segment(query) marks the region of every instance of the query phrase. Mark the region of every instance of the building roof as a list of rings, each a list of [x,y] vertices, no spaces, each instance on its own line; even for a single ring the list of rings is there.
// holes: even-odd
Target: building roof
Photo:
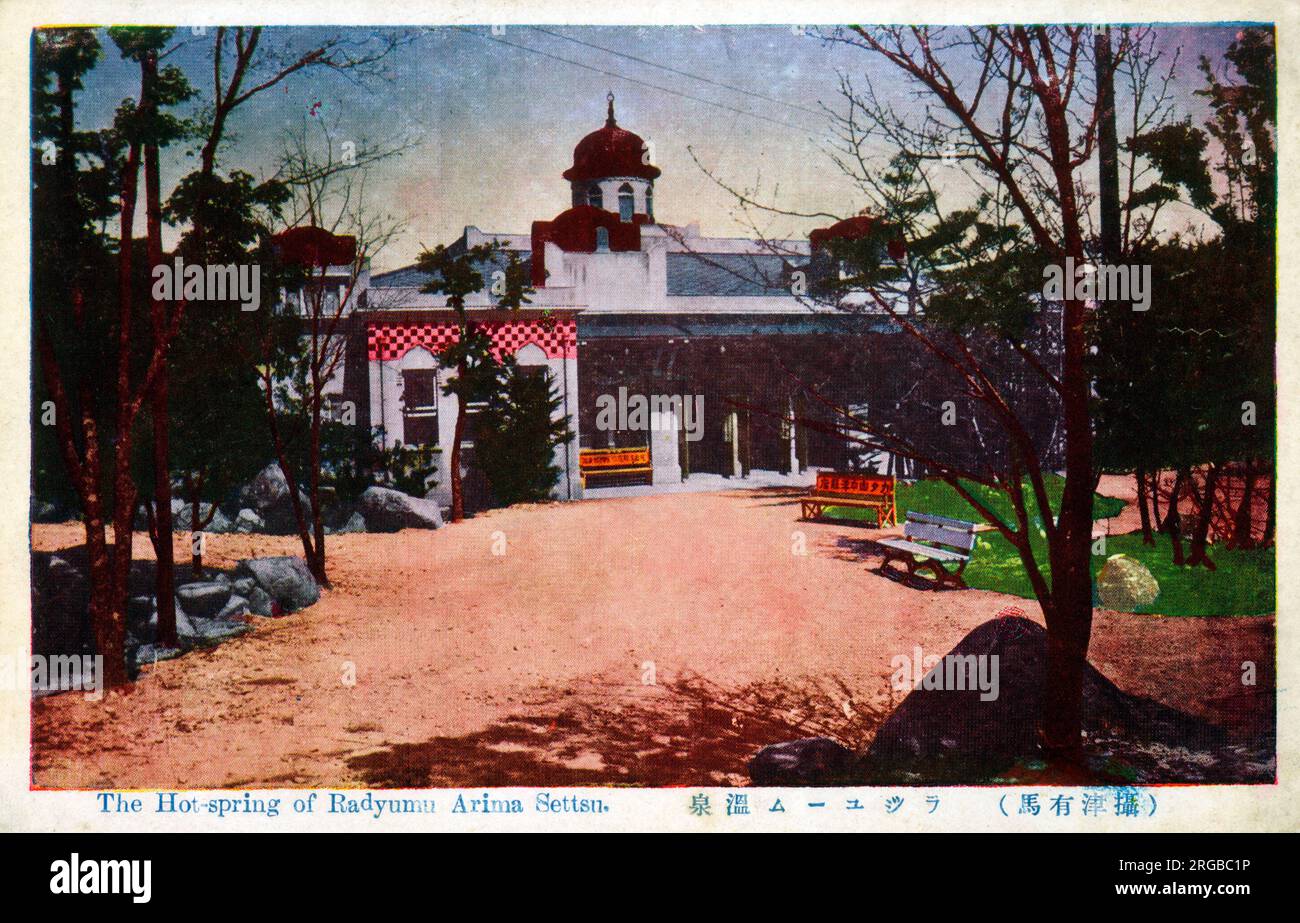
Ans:
[[[370,281],[370,288],[420,288],[431,280],[431,275],[422,272],[415,264],[371,276]],[[487,280],[496,269],[504,270],[508,264],[510,251],[517,253],[526,272],[531,273],[531,259],[528,251],[517,250],[513,251],[502,250],[494,253],[491,259],[479,264],[478,270]]]
[[[758,254],[671,252],[667,254],[667,296],[777,296],[790,294],[790,271],[808,264],[805,257],[786,257],[776,254]]]
[[[573,165],[562,174],[565,179],[578,182],[613,177],[636,177],[648,180],[656,179],[662,171],[645,161],[646,144],[642,138],[634,133],[618,127],[614,117],[613,93],[608,96],[608,118],[603,127],[585,136],[574,149]]]

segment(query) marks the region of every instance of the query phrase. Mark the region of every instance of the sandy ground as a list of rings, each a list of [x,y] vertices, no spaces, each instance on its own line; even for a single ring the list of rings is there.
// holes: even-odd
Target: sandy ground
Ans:
[[[147,667],[138,683],[95,704],[71,693],[39,700],[33,706],[33,785],[51,788],[104,788],[614,784],[681,785],[744,783],[746,760],[763,744],[822,733],[861,749],[900,694],[890,689],[891,659],[901,653],[943,654],[972,629],[1010,604],[1039,619],[1035,604],[983,591],[926,593],[874,574],[873,528],[799,522],[798,490],[771,489],[604,500],[497,510],[435,532],[331,536],[327,544],[333,587],[314,608],[282,619],[256,619],[256,631],[218,647]],[[1273,721],[1273,618],[1168,618],[1097,612],[1091,661],[1120,686],[1248,734]],[[293,537],[211,535],[207,564],[230,568],[242,557],[298,553]],[[34,526],[33,547],[49,551],[82,542],[79,525]],[[1242,661],[1260,664],[1259,686],[1240,685]],[[135,535],[136,555],[149,557],[148,541]],[[1120,495],[1123,483],[1101,488]]]

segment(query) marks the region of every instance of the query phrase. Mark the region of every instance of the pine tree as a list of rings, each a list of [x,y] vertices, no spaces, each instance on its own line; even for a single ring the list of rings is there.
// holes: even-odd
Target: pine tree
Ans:
[[[572,438],[572,433],[560,411],[562,399],[555,390],[550,372],[544,369],[539,372],[520,367],[511,359],[503,366],[499,378],[500,384],[477,419],[475,442],[477,463],[487,477],[495,502],[501,506],[547,500],[562,470],[554,462],[554,450]]]

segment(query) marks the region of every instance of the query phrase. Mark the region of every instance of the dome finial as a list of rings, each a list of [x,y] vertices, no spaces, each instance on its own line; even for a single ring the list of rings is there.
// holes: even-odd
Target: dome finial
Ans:
[[[608,110],[606,126],[609,127],[615,127],[616,125],[614,110],[614,95],[611,90],[607,95]]]

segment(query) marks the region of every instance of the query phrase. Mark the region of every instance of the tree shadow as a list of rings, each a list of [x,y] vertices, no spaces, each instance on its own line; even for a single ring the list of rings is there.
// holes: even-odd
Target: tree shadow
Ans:
[[[835,678],[823,681],[765,682],[729,689],[701,677],[691,676],[658,687],[599,683],[586,694],[556,694],[533,704],[532,714],[514,714],[477,732],[457,737],[437,737],[421,743],[398,744],[350,759],[349,766],[367,786],[379,788],[416,787],[610,785],[667,787],[747,784],[747,762],[766,744],[821,735],[853,748],[861,747],[886,717],[890,706],[856,702],[845,681]]]

